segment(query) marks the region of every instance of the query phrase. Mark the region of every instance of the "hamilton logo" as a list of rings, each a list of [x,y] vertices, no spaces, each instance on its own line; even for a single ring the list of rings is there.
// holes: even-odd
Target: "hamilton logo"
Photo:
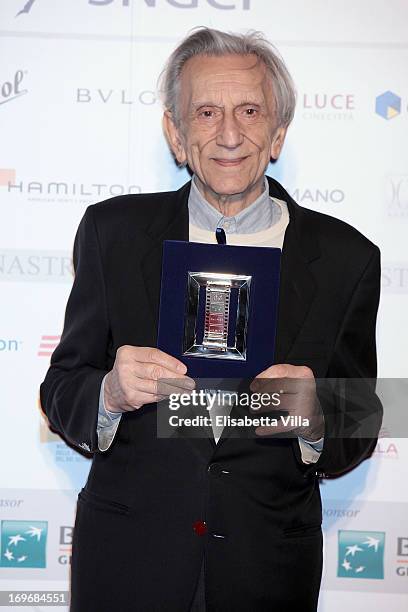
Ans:
[[[17,17],[23,14],[28,14],[36,0],[28,0],[24,5],[22,9],[17,13],[16,17]]]

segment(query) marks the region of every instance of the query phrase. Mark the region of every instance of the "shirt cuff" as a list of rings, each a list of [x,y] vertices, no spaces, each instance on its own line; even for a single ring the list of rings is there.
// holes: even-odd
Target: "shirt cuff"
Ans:
[[[305,441],[302,437],[298,436],[298,440],[300,448],[303,463],[308,464],[315,463],[319,458],[323,449],[324,441],[324,437],[321,438],[313,442]]]
[[[107,375],[106,374],[102,380],[99,397],[99,399],[97,429],[98,441],[98,447],[100,451],[106,451],[110,447],[112,443],[119,425],[122,413],[111,412],[106,409],[104,401],[104,388],[105,380]]]

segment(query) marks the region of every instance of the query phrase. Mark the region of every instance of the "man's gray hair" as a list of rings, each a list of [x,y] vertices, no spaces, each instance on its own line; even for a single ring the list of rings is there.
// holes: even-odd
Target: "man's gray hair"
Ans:
[[[198,55],[219,56],[230,54],[244,55],[253,54],[263,61],[272,78],[273,89],[279,126],[287,127],[293,119],[296,102],[296,92],[292,78],[282,58],[277,50],[264,36],[261,32],[252,30],[242,34],[229,33],[206,27],[202,27],[185,38],[171,54],[159,78],[159,89],[165,109],[171,111],[175,125],[180,126],[179,100],[180,78],[182,70],[186,62],[191,58]]]

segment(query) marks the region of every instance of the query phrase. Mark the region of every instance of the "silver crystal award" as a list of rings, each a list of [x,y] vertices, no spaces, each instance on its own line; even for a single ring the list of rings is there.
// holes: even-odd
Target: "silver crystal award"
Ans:
[[[246,340],[249,306],[251,275],[226,274],[205,272],[192,272],[188,271],[187,278],[186,312],[184,322],[183,355],[214,358],[242,360],[246,360]]]

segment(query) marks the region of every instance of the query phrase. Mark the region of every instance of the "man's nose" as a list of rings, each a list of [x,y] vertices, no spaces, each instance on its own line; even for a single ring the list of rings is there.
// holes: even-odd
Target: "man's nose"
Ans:
[[[235,148],[242,144],[244,137],[241,127],[237,119],[233,113],[225,113],[221,122],[219,128],[216,141],[218,145],[223,146],[229,148]]]

